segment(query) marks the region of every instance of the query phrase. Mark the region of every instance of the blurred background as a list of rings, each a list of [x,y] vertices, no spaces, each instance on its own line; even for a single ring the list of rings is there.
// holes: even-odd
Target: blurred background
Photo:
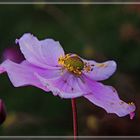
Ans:
[[[128,116],[120,118],[113,114],[108,114],[101,108],[97,107],[84,98],[79,98],[77,99],[79,135],[91,135],[93,136],[98,135],[102,136],[107,135],[140,135],[140,84],[140,25],[140,5],[0,5],[0,49],[1,63],[3,60],[3,54],[7,48],[15,47],[15,39],[21,37],[24,33],[29,32],[35,35],[40,39],[51,38],[58,40],[66,52],[71,52],[76,53],[86,59],[93,59],[99,62],[102,62],[111,59],[115,60],[118,65],[118,69],[114,75],[108,80],[104,81],[104,83],[114,86],[118,91],[120,97],[127,102],[133,101],[137,107],[135,119],[130,120]],[[6,74],[0,75],[0,98],[4,100],[7,110],[7,117],[5,122],[0,127],[0,135],[39,135],[37,136],[46,135],[73,135],[72,125],[71,100],[63,100],[58,97],[54,97],[51,93],[46,93],[43,91],[34,87],[28,87],[14,88],[10,82]]]

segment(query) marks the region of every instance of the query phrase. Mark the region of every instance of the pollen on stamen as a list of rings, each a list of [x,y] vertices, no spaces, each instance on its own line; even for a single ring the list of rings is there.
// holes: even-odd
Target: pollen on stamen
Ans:
[[[58,63],[64,68],[68,70],[68,71],[73,73],[77,75],[81,75],[82,73],[83,68],[84,70],[84,62],[80,59],[81,58],[77,56],[79,55],[71,54],[67,54],[64,56],[60,56],[58,60]]]
[[[134,104],[133,102],[131,102],[127,104],[131,105],[135,105]]]
[[[94,69],[90,67],[92,66],[86,63],[84,65],[84,70],[87,72],[89,72],[93,70]]]
[[[89,72],[93,69],[88,63],[84,63],[82,59],[77,55],[73,54],[67,54],[64,56],[60,56],[58,60],[58,63],[64,68],[68,70],[68,71],[73,73],[77,75],[81,75],[82,73],[82,71]]]
[[[103,63],[96,64],[97,67],[103,67],[103,68],[107,67],[107,64]]]

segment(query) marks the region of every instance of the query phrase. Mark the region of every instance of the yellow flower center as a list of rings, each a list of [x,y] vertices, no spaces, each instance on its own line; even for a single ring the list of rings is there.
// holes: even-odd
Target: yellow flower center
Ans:
[[[87,63],[84,63],[82,59],[79,59],[81,58],[77,55],[73,54],[66,54],[65,56],[61,56],[58,61],[58,63],[68,70],[68,71],[73,73],[77,75],[81,75],[82,74],[82,70],[86,70],[87,72],[91,70],[91,68],[88,64],[87,66]]]

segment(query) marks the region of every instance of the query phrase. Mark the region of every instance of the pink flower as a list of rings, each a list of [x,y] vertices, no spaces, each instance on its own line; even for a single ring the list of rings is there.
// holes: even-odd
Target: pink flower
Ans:
[[[50,91],[56,96],[57,95],[63,98],[75,98],[83,96],[84,97],[94,104],[105,109],[109,113],[114,113],[121,117],[130,114],[135,111],[135,106],[132,102],[128,104],[120,99],[117,92],[114,88],[110,86],[104,85],[97,81],[105,80],[109,78],[116,70],[116,63],[113,61],[107,61],[102,63],[98,63],[92,60],[86,60],[82,58],[75,54],[65,54],[63,49],[59,43],[59,42],[52,39],[47,39],[39,41],[36,37],[28,33],[26,33],[19,39],[15,42],[19,43],[20,49],[26,59],[19,64],[18,64],[9,60],[4,61],[1,65],[0,68],[1,73],[6,71],[12,83],[16,87],[31,85],[40,88],[47,92]],[[132,119],[132,114],[131,117]]]

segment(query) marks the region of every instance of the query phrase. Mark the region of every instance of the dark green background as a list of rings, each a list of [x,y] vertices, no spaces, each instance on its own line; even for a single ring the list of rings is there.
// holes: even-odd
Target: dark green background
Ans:
[[[15,39],[21,37],[24,33],[29,32],[41,39],[48,38],[52,38],[59,41],[66,53],[70,52],[75,53],[87,59],[93,59],[99,62],[105,61],[109,59],[112,59],[116,61],[118,65],[118,69],[114,75],[114,76],[104,82],[106,84],[113,85],[118,91],[120,97],[126,101],[133,101],[137,107],[135,119],[131,121],[128,116],[120,118],[113,114],[108,114],[102,109],[95,106],[85,99],[81,98],[77,99],[78,111],[79,135],[140,135],[140,111],[139,107],[140,93],[140,89],[139,85],[140,79],[140,5],[50,5],[46,5],[0,5],[0,54],[2,55],[5,48],[13,46],[15,42]],[[0,76],[0,96],[5,102],[7,109],[7,118],[3,125],[0,126],[0,135],[73,135],[72,125],[71,102],[70,100],[63,100],[58,97],[54,97],[51,93],[46,93],[43,91],[34,87],[30,87],[14,88],[5,74]]]

